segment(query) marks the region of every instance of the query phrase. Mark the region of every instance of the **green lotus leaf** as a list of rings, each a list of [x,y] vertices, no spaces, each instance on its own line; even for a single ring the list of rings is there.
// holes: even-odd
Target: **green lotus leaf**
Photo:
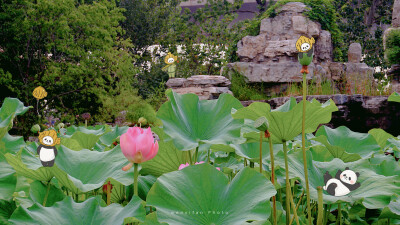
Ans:
[[[254,170],[247,167],[241,170],[230,183],[228,178],[209,164],[201,164],[187,167],[181,170],[165,174],[158,178],[158,179],[151,189],[147,197],[147,205],[156,207],[159,221],[177,225],[182,224],[229,224],[233,225],[238,224],[242,224],[247,221],[267,220],[271,211],[269,200],[276,192],[271,182],[262,175]]]
[[[328,171],[333,177],[338,170],[343,170],[347,167],[356,172],[360,173],[357,182],[361,184],[361,186],[346,196],[342,196],[338,197],[329,195],[324,190],[323,197],[324,204],[330,204],[340,202],[348,202],[352,204],[358,201],[362,201],[362,203],[366,208],[373,209],[382,208],[388,205],[391,199],[391,196],[400,190],[396,183],[398,183],[400,178],[399,175],[395,176],[387,176],[381,175],[377,172],[375,167],[370,163],[368,159],[363,159],[353,162],[345,163],[341,160],[336,158],[329,162],[321,162],[313,161],[312,158],[311,152],[307,152],[307,162],[309,174],[310,197],[317,202],[317,186],[324,186],[324,174]],[[289,174],[291,178],[299,177],[303,184],[305,183],[302,151],[288,154],[289,166]],[[280,167],[284,166],[283,154],[281,151],[278,155],[276,162]]]
[[[17,179],[15,175],[15,170],[3,160],[0,160],[0,200],[11,200],[11,199],[16,187]]]
[[[253,103],[248,107],[236,111],[232,113],[233,118],[238,119],[256,119],[262,116],[266,117],[269,123],[269,130],[273,143],[282,143],[286,141],[292,140],[302,132],[302,115],[303,105],[302,101],[297,105],[295,98],[291,98],[286,103],[274,110],[269,111],[270,107],[268,107],[266,103],[262,104],[257,104]],[[305,132],[310,133],[314,132],[320,124],[327,123],[331,120],[331,113],[338,110],[332,99],[323,104],[319,103],[315,98],[310,102],[306,100],[306,111]]]
[[[169,137],[168,142],[171,138],[175,146],[180,150],[188,150],[193,149],[203,144],[220,144],[241,143],[245,141],[240,135],[240,129],[244,120],[234,120],[231,115],[232,108],[239,109],[243,107],[239,100],[228,94],[221,94],[218,100],[199,100],[198,96],[192,93],[181,95],[176,93],[168,89],[167,94],[169,100],[161,106],[157,113],[157,117],[162,121],[164,127],[164,131]]]
[[[141,164],[142,167],[141,174],[150,174],[157,177],[162,175],[162,174],[178,170],[179,166],[188,162],[187,152],[179,151],[175,146],[172,141],[165,142],[166,135],[162,129],[155,127],[151,127],[152,131],[156,133],[160,139],[158,142],[159,148],[157,155],[151,160],[145,162]]]
[[[84,126],[80,126],[78,127],[73,125],[73,126],[68,127],[66,130],[66,135],[64,135],[62,136],[69,137],[74,134],[74,133],[79,131],[85,134],[101,135],[111,130],[108,125],[97,125],[94,127],[89,127],[85,128]]]
[[[382,129],[371,129],[368,133],[373,136],[378,144],[383,148],[385,147],[389,138],[394,138],[394,136],[386,132]]]
[[[140,225],[169,225],[166,223],[160,223],[157,218],[157,212],[152,212],[154,213],[151,213],[147,215],[145,220],[144,223],[140,223]]]
[[[235,144],[231,144],[230,146],[235,149],[235,153],[240,156],[248,159],[252,161],[259,161],[259,153],[260,143],[258,142],[252,142],[254,143]],[[270,152],[269,143],[267,142],[262,142],[262,153],[263,159],[268,159],[269,161],[270,156]],[[282,145],[280,144],[273,144],[273,146],[274,154],[283,149]]]
[[[80,131],[76,131],[70,138],[62,138],[61,140],[61,144],[73,150],[78,151],[82,150],[83,149],[92,149],[96,144],[100,137],[100,135],[96,135],[91,133],[87,134]]]
[[[345,162],[352,162],[361,159],[361,157],[359,154],[353,153],[349,153],[343,148],[339,146],[334,146],[330,144],[326,136],[321,135],[313,139],[323,144],[325,148],[325,151],[329,152],[332,157],[334,158],[338,158]],[[314,146],[314,149],[320,149],[320,147],[318,146]],[[317,160],[315,161],[319,161],[321,160]]]
[[[25,107],[22,102],[15,98],[5,98],[3,102],[2,106],[0,109],[0,138],[1,140],[12,127],[12,123],[15,116],[24,114],[29,108],[33,108],[31,106],[29,107]]]
[[[4,154],[8,163],[12,166],[17,173],[18,174],[34,180],[44,181],[48,181],[54,177],[53,172],[50,167],[43,167],[40,161],[39,157],[26,148],[23,148],[15,155],[8,153]]]
[[[396,198],[398,199],[391,201],[389,205],[383,209],[380,216],[378,217],[381,219],[385,218],[394,219],[400,220],[400,198]]]
[[[124,218],[130,217],[134,217],[140,221],[144,221],[145,217],[145,211],[139,198],[135,197],[124,207],[118,204],[112,204],[106,207],[101,207],[102,201],[100,196],[93,197],[81,203],[75,203],[69,195],[63,201],[55,203],[52,207],[44,207],[37,203],[28,209],[23,207],[17,208],[10,218],[9,222],[16,224],[32,225],[43,224],[56,224],[60,225],[81,224],[94,224],[99,225],[120,224],[124,224]]]
[[[112,150],[105,152],[89,151],[91,150],[84,149],[80,151],[74,151],[62,146],[58,149],[58,154],[56,158],[55,165],[51,168],[55,176],[58,180],[60,184],[68,188],[75,193],[78,193],[90,191],[100,187],[105,183],[108,178],[112,178],[124,185],[132,184],[133,180],[133,169],[123,172],[122,167],[129,163],[128,161],[121,152],[119,145]]]
[[[47,190],[47,186],[42,183],[39,181],[35,181],[31,183],[30,188],[30,196],[33,201],[39,204],[43,205],[43,203]],[[61,201],[65,198],[65,194],[59,189],[57,188],[52,184],[50,184],[48,195],[46,202],[46,207],[50,207],[51,206],[55,203],[59,201]]]
[[[16,208],[16,206],[15,201],[10,201],[0,200],[0,224],[8,225],[8,220],[9,219]]]
[[[125,126],[124,127],[120,127],[116,126],[115,128],[112,128],[112,131],[105,134],[100,137],[100,142],[107,146],[111,146],[113,144],[113,140],[117,138],[123,134],[126,133],[129,127]]]
[[[346,158],[346,161],[353,160],[356,158],[353,154],[357,154],[363,158],[365,157],[369,157],[375,152],[379,151],[380,147],[373,136],[369,134],[354,132],[344,126],[339,127],[335,129],[330,128],[326,126],[322,126],[316,133],[316,140],[323,141],[326,143],[324,139],[319,137],[322,136],[326,137],[328,143],[332,146],[337,146],[341,148],[334,148],[334,150],[330,151],[334,157],[339,158],[344,152],[353,155]]]
[[[400,97],[399,93],[395,92],[394,92],[389,96],[388,101],[399,102],[400,102]]]

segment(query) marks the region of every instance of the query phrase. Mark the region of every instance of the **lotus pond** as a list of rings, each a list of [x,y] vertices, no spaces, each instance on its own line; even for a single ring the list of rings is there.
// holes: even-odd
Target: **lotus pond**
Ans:
[[[62,144],[56,145],[58,152],[53,167],[43,167],[36,151],[40,143],[24,141],[24,137],[12,136],[7,132],[12,128],[14,118],[31,109],[17,99],[5,98],[0,111],[0,224],[180,224],[185,225],[208,224],[222,225],[249,224],[400,224],[400,137],[395,137],[381,129],[373,129],[366,133],[354,132],[343,126],[334,129],[320,124],[329,123],[332,113],[338,109],[332,100],[322,103],[315,100],[298,103],[292,98],[279,108],[272,110],[268,104],[256,102],[245,108],[232,95],[224,94],[217,100],[199,100],[195,94],[180,95],[167,90],[168,99],[156,114],[164,126],[135,128],[100,125],[92,127],[79,127],[73,126],[57,129]],[[357,181],[361,186],[344,196],[334,196],[321,188],[325,185],[324,176],[326,172],[334,176],[338,170],[344,170],[348,167],[359,174]],[[150,137],[128,140],[151,130],[156,136],[155,140]],[[400,102],[400,96],[395,93],[388,100]],[[303,121],[303,108],[306,113]]]

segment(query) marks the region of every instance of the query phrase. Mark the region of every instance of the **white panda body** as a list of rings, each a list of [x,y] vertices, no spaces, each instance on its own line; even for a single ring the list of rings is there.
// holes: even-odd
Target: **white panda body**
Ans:
[[[40,147],[42,148],[40,148],[40,152],[39,156],[40,160],[45,162],[54,160],[55,158],[55,153],[53,148]]]
[[[335,178],[333,178],[329,180],[323,188],[326,191],[329,186],[329,185],[333,184],[333,183],[337,185],[335,189],[335,195],[333,196],[343,196],[349,194],[350,192],[349,188],[348,188],[339,180]]]

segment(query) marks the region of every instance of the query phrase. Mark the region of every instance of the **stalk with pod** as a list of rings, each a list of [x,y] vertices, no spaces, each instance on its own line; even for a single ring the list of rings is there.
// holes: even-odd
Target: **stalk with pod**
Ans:
[[[299,52],[298,56],[298,60],[302,67],[300,72],[303,76],[303,103],[302,126],[302,150],[303,154],[304,170],[306,189],[307,208],[308,218],[308,224],[312,225],[311,216],[310,196],[309,185],[306,154],[305,145],[305,130],[306,108],[307,82],[306,77],[309,72],[308,69],[308,65],[310,65],[313,59],[314,50],[312,46],[315,42],[314,38],[309,39],[303,36],[301,36],[296,43],[296,47]]]

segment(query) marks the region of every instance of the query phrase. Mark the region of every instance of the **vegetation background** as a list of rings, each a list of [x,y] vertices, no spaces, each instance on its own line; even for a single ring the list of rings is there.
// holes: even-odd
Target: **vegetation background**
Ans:
[[[177,77],[187,77],[198,74],[218,74],[222,66],[229,62],[237,61],[236,48],[237,41],[247,35],[258,35],[261,18],[274,16],[277,8],[291,0],[282,0],[277,3],[265,0],[257,0],[259,11],[254,19],[232,23],[236,16],[234,12],[238,10],[243,2],[236,0],[232,3],[226,1],[208,0],[206,6],[194,12],[179,7],[180,0],[144,0],[130,1],[100,0],[96,1],[72,0],[0,0],[0,99],[7,97],[17,97],[27,105],[38,107],[40,118],[33,109],[18,118],[12,131],[27,136],[32,125],[37,123],[44,124],[49,116],[59,117],[61,122],[75,124],[84,122],[77,115],[90,112],[92,121],[113,123],[122,111],[126,110],[128,119],[134,124],[142,116],[148,119],[150,123],[155,123],[155,112],[165,100],[165,84],[169,76],[160,69],[165,65],[162,59],[162,52],[170,52],[179,56]],[[389,64],[385,62],[382,41],[383,29],[390,24],[393,0],[340,0],[336,1],[324,0],[298,0],[312,7],[307,16],[320,22],[323,28],[329,30],[333,37],[335,60],[346,61],[347,49],[350,43],[356,41],[361,43],[365,54],[364,62],[373,67],[388,68]],[[232,90],[240,100],[267,98],[262,92],[262,86],[248,86],[242,77],[238,75],[232,82]],[[38,86],[43,86],[49,94],[45,101],[36,101],[31,92]],[[400,49],[394,47],[389,54],[395,59]],[[376,78],[384,79],[384,73],[377,73]]]

